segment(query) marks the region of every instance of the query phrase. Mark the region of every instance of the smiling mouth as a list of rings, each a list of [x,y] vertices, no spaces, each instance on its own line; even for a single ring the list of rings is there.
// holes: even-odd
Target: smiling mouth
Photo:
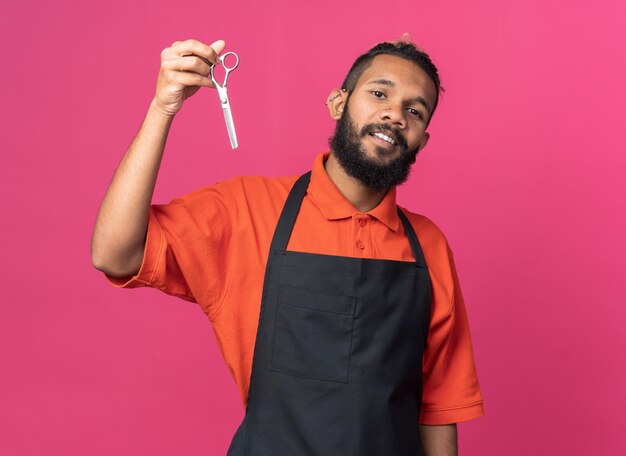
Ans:
[[[396,145],[396,141],[391,137],[380,132],[376,132],[374,133],[370,133],[371,136],[374,136],[392,145]]]

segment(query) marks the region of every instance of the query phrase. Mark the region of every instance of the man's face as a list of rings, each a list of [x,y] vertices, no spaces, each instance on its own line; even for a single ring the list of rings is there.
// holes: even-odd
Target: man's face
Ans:
[[[429,136],[425,129],[436,99],[436,89],[434,83],[423,70],[413,63],[403,58],[387,55],[381,55],[374,58],[369,67],[364,71],[343,107],[344,111],[338,123],[330,144],[334,155],[347,173],[373,190],[386,190],[405,181],[418,151],[425,146]]]

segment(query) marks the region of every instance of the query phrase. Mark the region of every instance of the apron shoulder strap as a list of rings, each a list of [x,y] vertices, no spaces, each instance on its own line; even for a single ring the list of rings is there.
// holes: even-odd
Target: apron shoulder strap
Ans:
[[[419,242],[416,234],[410,222],[407,217],[399,207],[397,207],[397,211],[399,216],[401,220],[406,234],[409,240],[410,245],[415,259],[418,267],[427,267],[424,255]]]
[[[310,181],[311,170],[303,175],[296,181],[289,194],[280,216],[279,220],[274,233],[270,250],[272,251],[283,252],[285,251],[295,223],[296,218]]]

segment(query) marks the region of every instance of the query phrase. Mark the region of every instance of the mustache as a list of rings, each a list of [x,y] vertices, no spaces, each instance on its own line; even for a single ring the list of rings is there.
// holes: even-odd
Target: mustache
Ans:
[[[403,149],[406,150],[408,149],[408,144],[406,140],[399,130],[387,124],[380,123],[382,124],[369,124],[364,126],[359,133],[361,137],[377,132],[386,133],[384,132],[392,133],[392,135],[397,144]]]

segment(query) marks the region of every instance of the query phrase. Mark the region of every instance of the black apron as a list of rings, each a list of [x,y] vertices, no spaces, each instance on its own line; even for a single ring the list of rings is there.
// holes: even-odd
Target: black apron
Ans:
[[[235,435],[228,451],[228,456],[423,456],[419,430],[419,417],[422,394],[422,360],[430,322],[431,286],[427,266],[415,232],[405,215],[398,210],[416,262],[355,258],[285,251],[310,179],[310,172],[298,179],[287,199],[273,237],[267,264],[245,417]]]

